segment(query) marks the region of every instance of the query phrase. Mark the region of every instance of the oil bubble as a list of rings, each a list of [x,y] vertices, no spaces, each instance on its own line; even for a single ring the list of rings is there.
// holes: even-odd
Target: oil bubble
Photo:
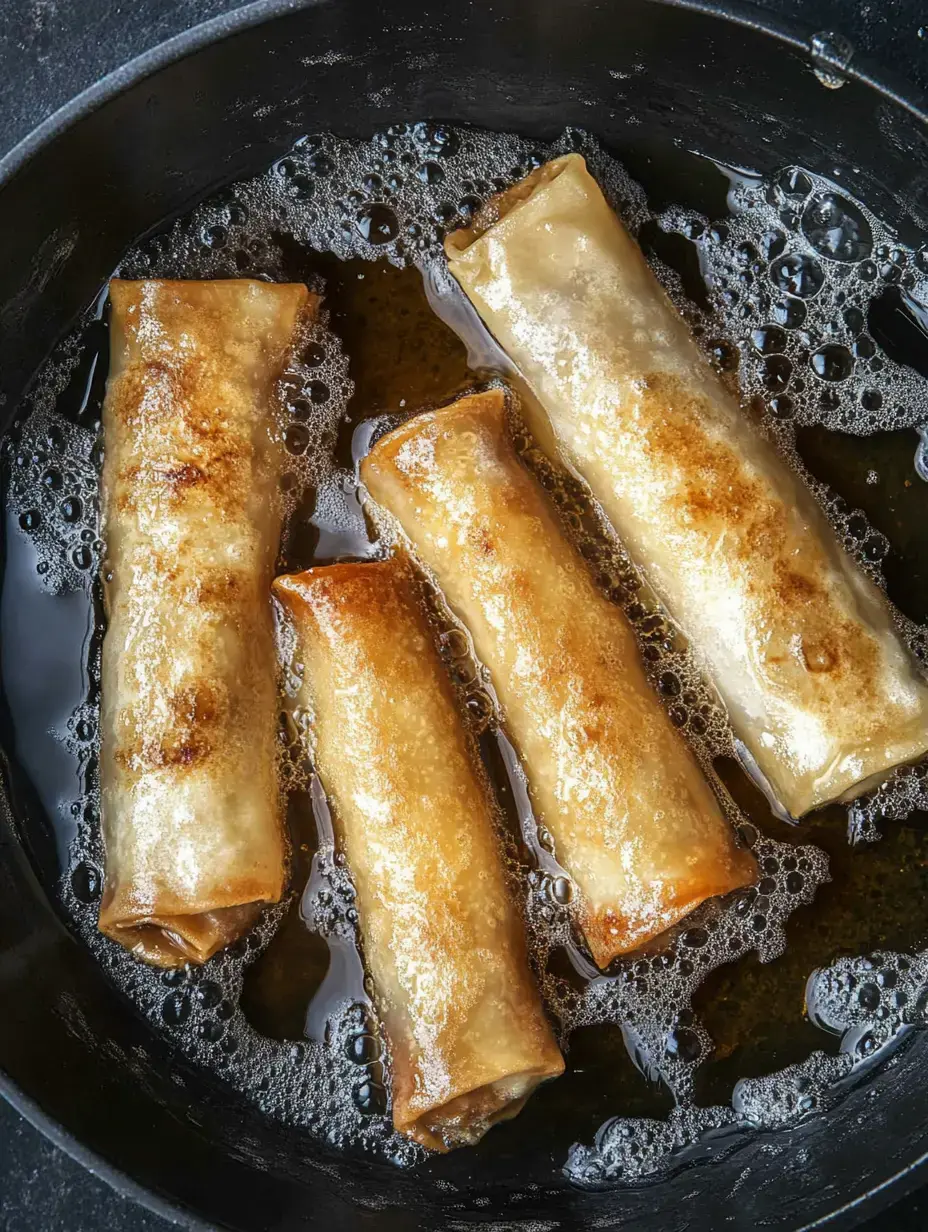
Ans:
[[[770,262],[780,255],[785,250],[786,242],[786,234],[779,230],[771,230],[764,233],[758,241],[758,252],[766,261]]]
[[[203,243],[209,248],[216,249],[223,248],[228,241],[228,233],[226,227],[220,224],[215,224],[204,229],[202,236]]]
[[[691,948],[700,948],[706,945],[709,939],[707,931],[699,926],[685,930],[681,937],[681,941],[684,946]]]
[[[432,161],[427,161],[419,166],[416,173],[420,181],[425,184],[432,186],[440,184],[444,181],[445,175],[444,170],[439,163]]]
[[[379,1060],[381,1053],[380,1041],[375,1036],[366,1033],[350,1036],[346,1044],[346,1054],[351,1061],[359,1065],[366,1065]]]
[[[162,1019],[167,1025],[176,1027],[181,1026],[187,1021],[191,1011],[190,994],[184,990],[178,990],[165,999],[162,1005],[161,1014]]]
[[[843,86],[847,79],[843,71],[847,68],[854,54],[853,44],[843,35],[834,31],[822,31],[813,35],[810,41],[810,48],[816,78],[828,89],[837,89]]]
[[[798,167],[790,167],[783,170],[776,179],[776,187],[780,193],[787,197],[804,198],[812,191],[813,185],[811,180],[807,173]]]
[[[465,222],[470,222],[478,212],[482,206],[480,199],[472,195],[466,195],[459,200],[458,205],[458,212]]]
[[[787,420],[792,418],[795,413],[795,404],[792,398],[787,393],[782,393],[772,398],[768,404],[771,412],[778,420]]]
[[[284,443],[287,450],[290,454],[298,455],[305,452],[310,442],[310,434],[308,428],[302,423],[295,423],[288,426],[284,433]]]
[[[549,888],[552,899],[559,905],[563,906],[568,904],[572,901],[573,895],[573,885],[569,878],[565,876],[557,876],[549,881]]]
[[[787,297],[772,304],[771,315],[776,324],[786,329],[797,329],[805,322],[807,311],[806,306],[802,300],[794,297]]]
[[[780,290],[785,291],[801,299],[809,299],[815,297],[820,291],[824,283],[824,273],[820,265],[810,256],[804,253],[791,253],[771,264],[770,271],[771,280]]]
[[[792,372],[792,364],[786,356],[780,355],[770,355],[764,360],[763,369],[763,382],[766,389],[773,393],[781,392],[787,388]]]
[[[758,353],[765,355],[783,352],[786,348],[787,336],[784,330],[777,326],[773,325],[753,329],[750,334],[751,343]]]
[[[810,357],[810,367],[820,379],[831,382],[839,382],[847,379],[852,373],[854,366],[854,361],[850,351],[845,346],[838,344],[828,344],[817,351]]]
[[[199,1034],[202,1039],[208,1043],[213,1044],[217,1043],[222,1039],[226,1029],[224,1024],[211,1019],[207,1019],[199,1025]]]
[[[88,905],[96,903],[99,899],[102,891],[102,882],[100,872],[95,866],[83,860],[72,871],[70,881],[72,890],[76,898],[81,902]]]
[[[687,1028],[678,1026],[668,1034],[666,1041],[666,1052],[668,1056],[688,1063],[692,1063],[698,1060],[702,1050],[699,1036],[693,1031]]]
[[[714,339],[707,344],[710,357],[715,366],[722,371],[733,371],[738,366],[738,351],[725,339]]]
[[[317,177],[327,177],[331,175],[335,168],[333,160],[324,152],[318,152],[310,158],[307,165],[310,172]]]
[[[356,1105],[361,1112],[368,1115],[383,1114],[387,1108],[387,1096],[385,1086],[371,1079],[367,1079],[355,1089],[354,1098]]]
[[[195,992],[196,1001],[205,1009],[215,1008],[223,998],[223,991],[221,985],[212,980],[203,980],[197,986]]]
[[[852,306],[845,309],[843,313],[843,319],[847,328],[851,334],[856,335],[860,334],[863,330],[865,325],[865,318],[863,313],[857,306]]]
[[[460,139],[454,131],[445,125],[420,122],[413,126],[413,137],[417,145],[425,152],[433,156],[442,157],[448,157],[456,152],[460,144]]]
[[[444,632],[441,636],[440,642],[443,649],[450,658],[465,658],[469,653],[469,644],[466,636],[460,629],[451,629]]]
[[[821,255],[832,260],[849,263],[859,261],[870,255],[872,241],[871,229],[862,212],[849,200],[832,192],[812,197],[804,210],[801,221],[802,230],[812,247]]]
[[[71,496],[64,499],[61,504],[60,509],[61,516],[66,523],[72,524],[80,521],[83,511],[83,506],[80,498],[76,496]]]

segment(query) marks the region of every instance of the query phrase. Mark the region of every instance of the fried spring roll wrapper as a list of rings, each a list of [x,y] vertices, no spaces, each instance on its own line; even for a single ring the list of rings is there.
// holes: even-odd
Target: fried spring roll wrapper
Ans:
[[[246,279],[214,282],[112,281],[111,370],[103,412],[105,443],[103,482],[105,530],[112,580],[107,589],[108,624],[102,662],[102,795],[106,866],[99,929],[148,962],[164,966],[203,961],[248,929],[263,903],[277,901],[283,889],[285,856],[276,768],[276,658],[270,593],[282,522],[279,482],[284,453],[274,439],[272,409],[278,377],[316,301],[302,285],[272,285]]]
[[[379,563],[335,565],[276,580],[274,592],[291,613],[305,661],[304,699],[314,713],[315,765],[334,807],[336,825],[354,880],[366,964],[375,985],[377,1004],[391,1045],[394,1125],[399,1131],[437,1151],[477,1141],[493,1123],[515,1116],[539,1081],[562,1073],[564,1066],[527,966],[521,918],[510,900],[485,787],[474,766],[472,749],[426,619],[417,602],[407,562],[394,559]]]
[[[506,431],[504,394],[494,390],[468,397],[443,410],[418,417],[380,441],[362,465],[362,476],[372,497],[395,515],[471,634],[477,654],[490,672],[508,729],[523,760],[535,813],[555,838],[557,857],[581,891],[578,916],[591,952],[600,967],[658,935],[706,899],[752,882],[756,871],[752,856],[738,847],[716,799],[646,679],[634,635],[623,614],[598,592],[582,559],[562,533],[540,488],[521,464]]]
[[[501,218],[486,231],[458,231],[445,242],[451,270],[489,329],[520,370],[545,409],[566,459],[588,483],[633,557],[690,641],[727,706],[732,724],[774,797],[794,818],[835,799],[853,797],[928,749],[928,690],[898,636],[883,598],[843,551],[812,496],[750,422],[702,356],[686,327],[578,155],[567,155],[544,166],[496,202]]]

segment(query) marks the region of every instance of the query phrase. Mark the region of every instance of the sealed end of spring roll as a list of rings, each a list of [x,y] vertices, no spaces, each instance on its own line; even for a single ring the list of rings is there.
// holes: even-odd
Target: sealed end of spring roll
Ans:
[[[567,462],[586,480],[633,557],[693,646],[728,709],[732,725],[771,794],[795,818],[834,799],[851,798],[881,780],[896,765],[916,759],[928,751],[928,690],[894,627],[884,598],[842,549],[810,492],[745,416],[710,366],[578,154],[554,160],[495,201],[492,226],[453,233],[445,242],[450,268],[485,323],[526,379],[546,412]]]
[[[706,899],[751,883],[757,871],[752,856],[738,846],[711,790],[645,677],[634,635],[622,612],[597,591],[583,559],[564,536],[542,490],[521,463],[506,431],[504,393],[498,389],[464,398],[447,409],[419,416],[381,440],[362,464],[361,475],[373,499],[395,516],[472,636],[477,654],[490,672],[508,730],[523,761],[536,817],[554,837],[557,858],[579,888],[578,918],[593,957],[600,966],[654,938]]]
[[[493,817],[469,739],[406,562],[395,558],[384,562],[328,566],[277,579],[273,589],[292,617],[304,663],[303,701],[313,712],[314,763],[333,806],[336,828],[354,880],[365,961],[391,1049],[394,1127],[423,1145],[440,1151],[477,1141],[493,1123],[516,1115],[538,1082],[560,1074],[564,1067],[527,965],[522,919],[509,898]]]
[[[317,302],[302,285],[273,285],[245,279],[219,282],[112,281],[111,369],[104,406],[103,500],[109,575],[106,594],[108,617],[102,660],[102,808],[106,863],[99,929],[146,961],[166,966],[203,961],[249,928],[263,903],[277,901],[283,889],[285,856],[276,761],[276,656],[270,593],[282,522],[279,479],[285,463],[273,415],[277,381]]]

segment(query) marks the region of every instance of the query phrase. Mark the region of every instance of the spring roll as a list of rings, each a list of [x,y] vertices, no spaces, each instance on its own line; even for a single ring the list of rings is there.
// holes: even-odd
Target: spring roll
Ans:
[[[276,763],[276,655],[270,594],[282,523],[279,480],[284,464],[272,413],[277,380],[317,301],[302,285],[274,285],[244,279],[218,282],[112,281],[111,364],[104,407],[103,503],[109,574],[106,590],[108,621],[102,657],[102,813],[106,860],[99,928],[150,964],[169,966],[203,961],[248,929],[263,904],[278,900],[284,884],[285,854]]]
[[[462,399],[451,407],[418,417],[381,440],[362,464],[362,477],[371,496],[395,516],[473,638],[476,653],[490,673],[508,730],[523,761],[536,817],[554,837],[557,858],[579,888],[578,921],[599,967],[662,933],[706,899],[752,882],[756,874],[752,856],[737,846],[717,800],[646,679],[632,629],[621,611],[599,593],[582,558],[563,534],[542,490],[522,465],[507,433],[505,395],[497,389]]]
[[[277,579],[273,590],[291,614],[305,663],[302,701],[313,711],[314,763],[333,806],[336,828],[354,879],[365,960],[391,1050],[395,1129],[439,1152],[477,1141],[493,1123],[515,1116],[540,1081],[560,1074],[565,1068],[528,969],[521,919],[509,897],[491,811],[469,740],[406,562],[397,558],[382,562],[328,566]]]
[[[897,633],[883,597],[842,549],[810,492],[748,419],[702,355],[632,239],[610,208],[580,155],[568,155],[542,167],[494,203],[495,223],[448,236],[446,250],[454,276],[544,407],[567,462],[584,478],[650,583],[695,649],[728,709],[733,728],[769,794],[794,818],[832,800],[852,798],[882,780],[892,768],[928,751],[928,690]]]

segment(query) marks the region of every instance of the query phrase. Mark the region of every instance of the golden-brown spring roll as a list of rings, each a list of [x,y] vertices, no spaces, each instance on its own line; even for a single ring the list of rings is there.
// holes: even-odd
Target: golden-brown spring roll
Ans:
[[[290,612],[305,661],[303,699],[313,712],[314,763],[334,808],[335,823],[354,880],[365,959],[391,1048],[394,1127],[422,1144],[440,1151],[477,1141],[493,1123],[516,1115],[538,1082],[561,1073],[564,1067],[527,965],[521,918],[509,898],[490,807],[465,729],[405,560],[337,565],[277,579],[274,592]]]
[[[104,409],[104,520],[110,578],[107,587],[108,624],[102,660],[102,807],[106,862],[99,929],[145,960],[163,966],[203,961],[248,929],[263,903],[277,901],[283,889],[285,854],[276,766],[276,655],[270,593],[282,522],[279,482],[284,457],[272,413],[278,378],[316,300],[303,285],[273,285],[246,279],[214,282],[112,281],[111,364]]]
[[[381,440],[362,464],[362,477],[372,497],[396,517],[471,634],[477,654],[489,671],[509,730],[523,762],[536,815],[554,837],[557,857],[580,890],[578,917],[591,952],[600,967],[663,932],[706,899],[752,882],[756,871],[752,856],[738,847],[716,799],[645,677],[634,635],[623,614],[598,592],[580,555],[565,538],[540,487],[522,465],[506,431],[504,394],[494,390],[462,399],[447,409],[418,417]]]
[[[928,749],[928,689],[901,642],[882,596],[841,548],[811,494],[743,413],[709,365],[578,154],[545,165],[495,203],[500,219],[486,230],[458,231],[446,240],[450,269],[493,334],[524,376],[547,413],[566,459],[586,480],[638,565],[691,642],[728,709],[733,726],[776,799],[795,818],[831,800],[853,797]]]

